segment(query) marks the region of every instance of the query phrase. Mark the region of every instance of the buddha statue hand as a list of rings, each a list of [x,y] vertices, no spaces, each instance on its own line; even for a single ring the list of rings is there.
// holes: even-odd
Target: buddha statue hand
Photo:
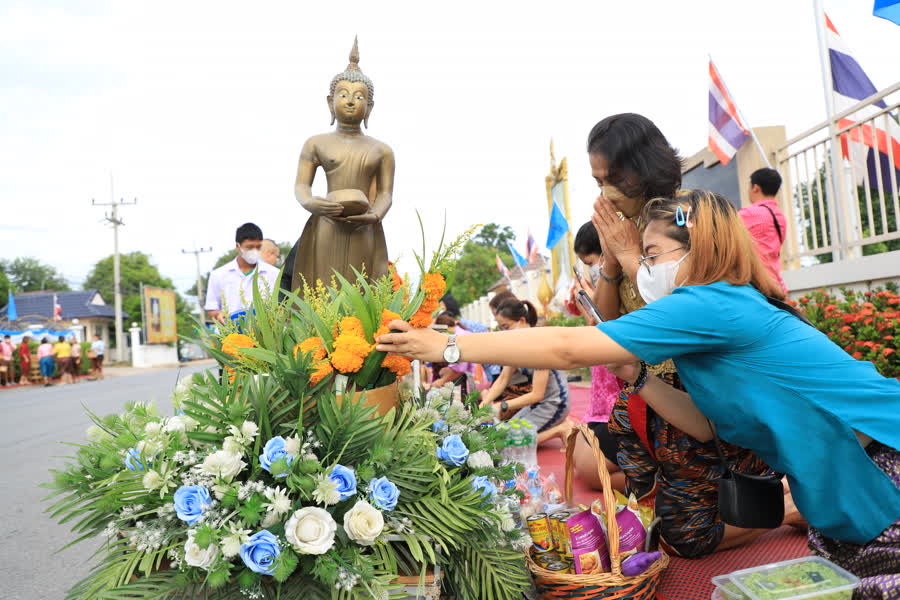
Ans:
[[[344,217],[337,219],[355,225],[371,225],[379,223],[381,219],[375,213],[367,212],[362,214]]]
[[[339,217],[343,211],[343,207],[340,203],[315,196],[303,204],[305,208],[314,215],[330,217],[332,218]]]

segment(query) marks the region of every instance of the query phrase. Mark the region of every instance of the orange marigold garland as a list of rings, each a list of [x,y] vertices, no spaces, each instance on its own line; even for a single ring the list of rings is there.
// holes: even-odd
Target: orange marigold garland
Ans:
[[[364,360],[370,353],[374,347],[366,341],[364,337],[359,336],[346,333],[341,333],[334,342],[334,351],[331,355],[331,362],[335,369],[343,373],[348,373],[357,372],[362,366]],[[347,319],[354,319],[352,316]],[[343,324],[342,331],[344,331]]]
[[[446,288],[446,282],[442,274],[438,273],[425,273],[423,277],[423,287],[426,292],[426,298],[438,302],[442,296],[443,298]]]
[[[327,352],[324,343],[322,339],[314,336],[307,339],[294,347],[293,353],[295,358],[297,357],[299,352],[306,354],[312,353],[312,357],[314,361],[321,361],[326,358]]]
[[[349,317],[344,317],[340,322],[340,333],[354,336],[364,338],[365,336],[364,330],[361,321],[356,317],[351,316]]]
[[[403,377],[411,372],[411,361],[404,357],[397,355],[388,354],[384,359],[381,366],[388,369],[399,377]]]
[[[316,364],[313,372],[310,376],[310,382],[314,385],[320,382],[320,381],[334,372],[334,370],[330,362],[323,360]]]
[[[249,336],[237,333],[232,333],[225,337],[222,342],[222,351],[234,357],[239,358],[241,354],[239,348],[251,348],[255,346],[255,344]]]

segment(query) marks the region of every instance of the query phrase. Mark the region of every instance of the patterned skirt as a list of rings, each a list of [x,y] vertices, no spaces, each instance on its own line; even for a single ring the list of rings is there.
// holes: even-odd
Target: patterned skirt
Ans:
[[[863,545],[839,541],[826,537],[810,526],[808,541],[810,550],[856,575],[861,579],[861,584],[853,596],[854,600],[889,600],[900,599],[900,519],[873,540]],[[865,450],[872,460],[900,487],[900,452],[873,440]]]

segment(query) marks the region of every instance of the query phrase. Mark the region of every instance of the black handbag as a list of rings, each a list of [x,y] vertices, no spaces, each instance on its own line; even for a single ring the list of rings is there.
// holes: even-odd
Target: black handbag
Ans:
[[[725,469],[725,473],[719,481],[719,499],[718,503],[720,516],[723,522],[737,527],[755,529],[773,529],[779,527],[784,521],[784,488],[781,480],[783,476],[778,474],[760,476],[736,472],[731,469],[722,450],[717,433],[710,423],[719,457]]]

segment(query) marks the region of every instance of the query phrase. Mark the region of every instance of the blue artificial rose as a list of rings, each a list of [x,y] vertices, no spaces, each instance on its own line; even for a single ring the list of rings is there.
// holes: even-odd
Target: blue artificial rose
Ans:
[[[345,500],[356,495],[357,481],[353,469],[343,466],[338,464],[334,466],[329,476],[330,479],[335,482],[337,486],[337,490],[340,494],[340,501]]]
[[[388,480],[386,477],[371,479],[370,486],[370,493],[369,495],[371,502],[375,507],[385,511],[391,511],[396,507],[400,493],[396,485]]]
[[[436,433],[438,432],[445,431],[449,429],[447,424],[443,419],[439,419],[433,423],[432,427],[432,431]]]
[[[439,459],[448,464],[455,466],[460,466],[464,464],[469,454],[469,451],[461,439],[459,435],[454,434],[444,438],[442,446],[437,448],[436,453]]]
[[[485,476],[477,476],[472,478],[472,486],[475,491],[480,491],[482,496],[493,498],[497,493],[497,487]]]
[[[132,471],[145,471],[145,466],[141,460],[141,454],[136,448],[130,448],[127,452],[124,461],[126,467]]]
[[[275,567],[278,556],[280,555],[281,549],[275,536],[267,530],[262,530],[251,536],[247,542],[241,545],[240,550],[241,559],[248,568],[257,573],[265,575],[271,575]]]
[[[289,465],[293,462],[293,457],[285,450],[285,439],[281,436],[276,436],[267,441],[263,449],[263,453],[259,457],[259,462],[261,467],[265,470],[271,472],[271,467],[272,463],[282,458],[286,460]],[[288,473],[282,473],[277,477],[286,477]]]
[[[193,525],[200,517],[203,513],[206,507],[211,503],[211,499],[209,491],[206,487],[198,485],[182,486],[174,493],[174,504],[177,516],[189,525]]]

